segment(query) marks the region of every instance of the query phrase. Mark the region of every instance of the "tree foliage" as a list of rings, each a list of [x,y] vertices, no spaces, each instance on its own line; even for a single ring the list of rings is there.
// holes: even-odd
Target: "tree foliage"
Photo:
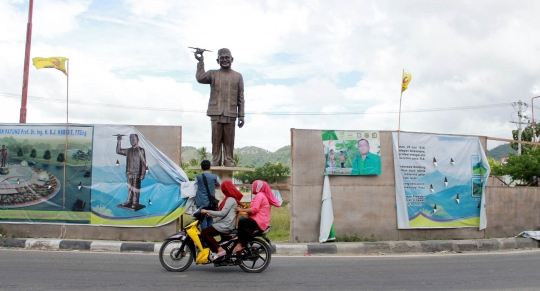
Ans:
[[[511,177],[512,182],[517,182],[518,185],[533,185],[538,186],[538,178],[540,175],[540,149],[534,145],[522,145],[521,155],[516,155],[510,154],[505,164],[492,166],[492,171],[493,175],[507,175]],[[531,124],[522,131],[521,141],[533,141],[533,128]],[[540,135],[540,125],[535,124],[534,130],[537,137]],[[518,131],[513,129],[512,133],[515,141],[518,139]],[[519,145],[516,143],[511,143],[512,148],[517,149]]]
[[[32,149],[31,153],[30,154],[31,159],[32,158],[36,158],[37,154],[37,153],[36,149]]]
[[[208,160],[209,154],[206,148],[207,147],[201,147],[201,148],[197,150],[197,153],[201,162],[204,160]]]
[[[56,160],[57,162],[62,163],[64,162],[64,153],[59,153]]]
[[[49,161],[51,158],[51,152],[50,150],[46,150],[44,153],[43,158],[44,160]]]
[[[244,184],[250,184],[257,180],[263,180],[271,184],[285,181],[288,177],[290,173],[290,169],[289,167],[278,162],[274,164],[267,162],[263,166],[256,168],[254,172],[241,172],[234,175],[234,178],[240,181]]]
[[[535,122],[534,129],[534,135],[533,133],[533,126],[531,125],[527,126],[526,128],[522,130],[521,136],[521,140],[524,141],[532,141],[533,139],[533,135],[539,138],[540,134],[540,124],[536,123]],[[522,144],[522,149],[521,153],[524,154],[528,154],[530,150],[534,150],[534,146],[532,145],[528,145]],[[513,139],[518,141],[518,130],[512,130]],[[515,150],[518,150],[518,143],[510,143],[511,147]]]

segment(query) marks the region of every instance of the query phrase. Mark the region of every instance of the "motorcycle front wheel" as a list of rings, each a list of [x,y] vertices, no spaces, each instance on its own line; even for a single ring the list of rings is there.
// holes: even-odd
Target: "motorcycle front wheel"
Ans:
[[[183,251],[180,252],[180,248],[183,242],[182,240],[171,240],[163,243],[160,249],[159,256],[160,261],[163,267],[169,271],[176,272],[180,272],[186,270],[191,264],[194,259],[195,253],[195,249],[194,244],[187,241],[184,247]]]
[[[240,258],[240,268],[246,272],[251,273],[259,273],[265,270],[268,266],[271,260],[271,251],[270,247],[267,243],[260,239],[255,238],[247,244],[247,246],[241,251]]]

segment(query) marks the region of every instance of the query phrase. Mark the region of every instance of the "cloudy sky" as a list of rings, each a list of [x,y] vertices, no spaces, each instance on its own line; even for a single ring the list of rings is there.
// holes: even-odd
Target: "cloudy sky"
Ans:
[[[234,59],[233,68],[244,75],[246,125],[237,131],[235,148],[252,145],[274,151],[290,143],[290,129],[397,130],[402,70],[412,74],[412,81],[403,95],[401,130],[511,138],[511,130],[516,128],[517,112],[512,103],[521,100],[529,105],[533,96],[540,95],[540,1],[526,1],[261,1],[79,0],[39,0],[34,3],[31,57],[65,56],[69,58],[69,119],[70,123],[169,125],[181,125],[183,129],[183,145],[211,147],[209,118],[205,115],[210,90],[208,85],[198,84],[195,79],[196,61],[188,46],[199,46],[215,52],[205,54],[206,69],[217,69],[216,52],[221,47],[231,48]],[[28,8],[28,0],[2,0],[0,4],[0,123],[19,123]],[[62,123],[66,121],[66,76],[54,69],[39,70],[30,65],[27,123]],[[530,105],[525,115],[531,116]]]

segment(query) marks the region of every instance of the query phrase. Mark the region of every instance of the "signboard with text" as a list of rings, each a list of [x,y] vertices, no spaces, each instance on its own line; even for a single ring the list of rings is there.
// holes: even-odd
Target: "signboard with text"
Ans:
[[[485,154],[478,138],[474,137],[466,137],[422,134],[404,133],[398,134],[393,132],[394,156],[396,187],[396,201],[399,229],[420,228],[441,228],[474,227],[485,228],[485,202],[484,189],[490,170]]]
[[[0,219],[4,222],[92,224],[124,226],[155,226],[167,223],[178,217],[182,212],[187,199],[180,197],[180,184],[187,180],[185,173],[173,162],[165,156],[150,143],[134,127],[119,125],[77,125],[41,124],[1,124],[0,129],[0,141],[2,161],[0,169]]]
[[[322,138],[325,157],[326,162],[325,166],[324,175],[377,175],[381,174],[380,139],[380,135],[378,131],[367,131],[363,130],[353,131],[329,130],[327,131],[322,131]]]

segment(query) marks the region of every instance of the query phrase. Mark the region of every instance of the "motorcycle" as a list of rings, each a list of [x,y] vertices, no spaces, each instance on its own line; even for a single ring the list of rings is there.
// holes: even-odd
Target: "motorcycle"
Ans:
[[[238,242],[236,233],[222,235],[219,243],[221,247],[227,251],[226,255],[214,261],[210,259],[213,254],[203,241],[199,237],[200,231],[199,227],[205,215],[200,212],[203,208],[199,208],[193,214],[193,219],[186,224],[181,231],[166,238],[159,251],[159,258],[163,267],[169,271],[178,272],[182,272],[189,268],[194,260],[197,265],[202,264],[204,265],[213,263],[215,267],[226,266],[238,266],[247,273],[259,273],[265,270],[268,266],[271,260],[271,243],[266,234],[270,231],[270,227],[264,231],[260,231],[254,234],[254,238],[240,251],[232,255],[232,251]]]

